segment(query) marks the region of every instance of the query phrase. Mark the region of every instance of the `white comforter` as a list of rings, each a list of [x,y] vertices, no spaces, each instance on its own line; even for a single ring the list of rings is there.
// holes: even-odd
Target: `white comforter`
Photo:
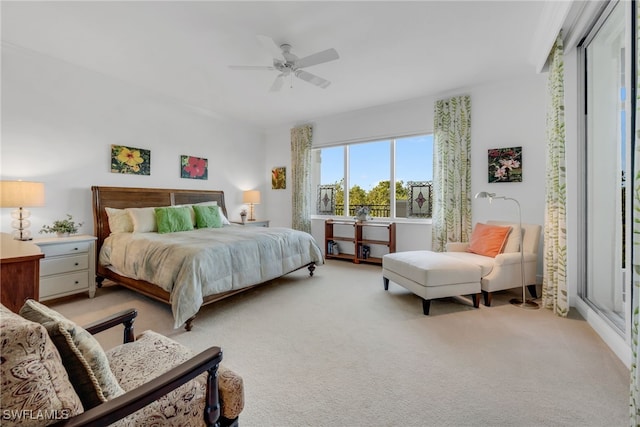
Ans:
[[[221,228],[197,230],[164,234],[152,233],[114,233],[105,240],[99,255],[101,265],[110,267],[120,274],[131,278],[144,280],[157,285],[170,293],[175,328],[179,327],[197,313],[203,302],[203,297],[257,284],[276,278],[313,262],[319,265],[323,263],[322,253],[317,243],[310,234],[286,228],[247,227],[238,225],[227,225]]]

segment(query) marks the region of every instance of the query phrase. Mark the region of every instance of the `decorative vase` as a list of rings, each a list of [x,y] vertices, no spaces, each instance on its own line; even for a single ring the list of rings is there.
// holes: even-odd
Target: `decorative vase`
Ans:
[[[369,215],[365,214],[360,214],[357,216],[357,220],[360,222],[367,221],[369,219]]]
[[[58,232],[56,233],[57,237],[69,237],[70,235],[70,233],[68,232]]]
[[[244,224],[246,220],[246,215],[241,215],[241,222]]]

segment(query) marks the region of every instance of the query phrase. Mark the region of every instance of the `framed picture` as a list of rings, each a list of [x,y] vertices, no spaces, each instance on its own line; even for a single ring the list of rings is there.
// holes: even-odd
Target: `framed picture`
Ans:
[[[433,188],[432,181],[422,181],[418,182],[412,181],[407,181],[408,193],[408,217],[430,218],[432,216],[433,192]]]
[[[503,182],[522,182],[522,147],[513,147],[509,148],[488,149],[488,183]]]
[[[317,202],[318,210],[317,214],[331,215],[335,215],[335,192],[336,190],[334,185],[319,185],[318,188],[318,204]]]
[[[124,146],[122,145],[111,145],[111,172],[125,174],[150,175],[150,150]]]
[[[204,180],[208,180],[208,159],[191,156],[181,155],[181,165],[180,174],[181,178],[197,179]]]
[[[286,167],[273,167],[272,170],[272,189],[286,189]]]

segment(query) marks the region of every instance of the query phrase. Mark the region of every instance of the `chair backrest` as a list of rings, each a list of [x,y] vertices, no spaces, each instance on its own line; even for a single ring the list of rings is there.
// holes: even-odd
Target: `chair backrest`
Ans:
[[[522,223],[523,238],[523,252],[537,254],[540,242],[541,226],[537,224],[532,224]],[[487,224],[504,225],[508,225],[512,227],[512,231],[509,235],[504,251],[506,253],[519,251],[519,233],[517,232],[518,224],[513,222],[488,220]]]

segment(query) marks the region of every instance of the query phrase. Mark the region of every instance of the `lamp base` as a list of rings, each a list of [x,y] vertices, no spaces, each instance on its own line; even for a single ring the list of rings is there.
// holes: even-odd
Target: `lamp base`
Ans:
[[[520,308],[533,310],[534,309],[539,309],[539,305],[531,300],[525,301],[524,302],[520,299],[515,298],[510,300],[510,304],[514,305]]]

